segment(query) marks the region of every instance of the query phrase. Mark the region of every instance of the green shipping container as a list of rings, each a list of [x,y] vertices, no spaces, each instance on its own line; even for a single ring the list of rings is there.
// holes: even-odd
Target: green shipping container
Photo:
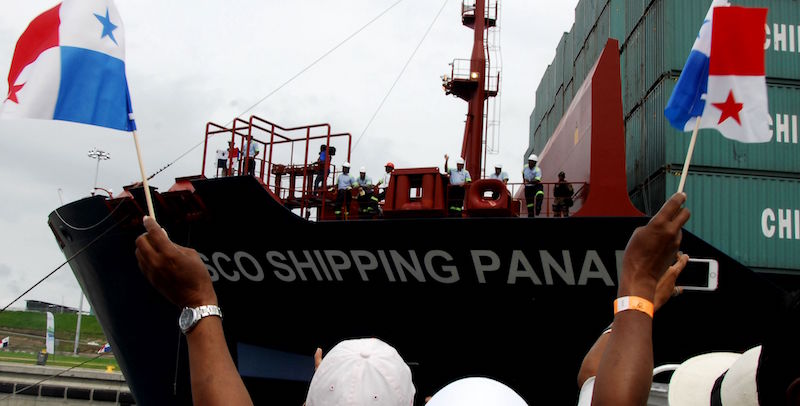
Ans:
[[[564,95],[564,106],[565,112],[566,112],[574,97],[574,81],[570,80],[567,84],[565,88]]]
[[[685,205],[692,213],[686,228],[740,262],[758,271],[800,274],[800,178],[786,178],[689,171],[685,189],[688,199]],[[653,215],[667,198],[677,190],[679,175],[674,173],[667,173],[653,179],[646,189],[638,191],[632,198],[639,209]],[[649,199],[647,205],[641,203]]]
[[[622,71],[625,76],[624,103],[624,114],[628,113],[636,107],[640,97],[647,93],[663,76],[678,73],[682,70],[706,13],[710,2],[691,0],[654,0],[644,12],[644,16],[635,28],[628,35],[623,42]],[[800,80],[800,6],[796,0],[750,0],[735,3],[737,5],[768,8],[767,41],[765,45],[766,75],[772,79]],[[629,16],[626,24],[632,24],[635,13]]]
[[[680,145],[666,144],[656,138],[664,136],[651,132],[664,123],[660,111],[665,103],[646,100],[655,97],[664,98],[664,78],[675,78],[682,69],[709,5],[707,1],[685,0],[581,0],[576,7],[576,21],[570,33],[557,44],[558,52],[542,79],[536,92],[536,106],[532,125],[538,128],[556,101],[554,96],[561,86],[569,83],[568,72],[572,73],[573,90],[580,86],[609,37],[623,32],[626,38],[618,38],[621,42],[621,73],[623,88],[623,113],[628,121],[634,110],[650,103],[650,109],[637,115],[643,120],[659,120],[647,123],[648,131],[643,131],[644,137],[650,137],[640,146],[647,152],[641,157],[647,157],[654,141],[661,148],[666,148],[663,158],[642,166],[640,180],[654,172],[651,170],[674,162],[678,152],[683,155],[685,140]],[[800,85],[800,8],[796,0],[748,0],[735,3],[744,6],[769,8],[765,49],[767,76],[773,85],[770,89],[770,102],[777,135],[781,135],[779,146],[772,149],[761,146],[746,146],[740,148],[729,143],[722,149],[711,149],[709,153],[719,155],[702,160],[708,165],[737,168],[784,171],[797,171],[796,158],[796,118],[800,111],[797,107],[797,93],[789,89]],[[561,117],[555,117],[555,112],[548,118],[549,124],[544,126],[544,131],[552,131]],[[565,90],[563,111],[567,108],[573,96]],[[786,87],[782,92],[774,90],[778,85]],[[566,49],[571,42],[572,54]],[[775,93],[786,92],[785,97]],[[574,63],[567,62],[574,56]]]
[[[624,43],[630,35],[636,28],[640,22],[644,14],[644,11],[649,2],[640,0],[623,0],[624,18],[624,33],[623,37],[617,37]]]
[[[553,85],[555,89],[560,88],[564,83],[564,58],[563,56],[565,52],[566,38],[565,38],[568,34],[564,33],[556,48],[556,55],[553,60],[552,64],[553,68]]]
[[[573,79],[574,71],[574,57],[573,40],[572,42],[573,35],[570,33],[565,33],[562,38],[563,48],[563,55],[555,55],[562,60],[563,82],[565,86]]]
[[[691,163],[693,167],[709,167],[762,172],[782,176],[793,173],[800,173],[800,80],[794,86],[768,84],[769,108],[772,120],[773,137],[770,142],[746,144],[727,139],[715,130],[700,130]],[[677,81],[673,78],[665,78],[648,94],[641,106],[626,118],[626,152],[628,172],[628,184],[634,186],[667,167],[680,169],[685,159],[692,132],[681,132],[670,126],[662,112]]]

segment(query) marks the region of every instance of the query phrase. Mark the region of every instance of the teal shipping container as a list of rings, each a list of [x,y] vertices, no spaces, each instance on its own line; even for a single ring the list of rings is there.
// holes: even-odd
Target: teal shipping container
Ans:
[[[800,80],[793,85],[768,84],[769,109],[772,120],[773,139],[769,142],[746,144],[727,139],[715,130],[700,130],[691,163],[693,167],[708,167],[721,168],[727,171],[736,170],[756,171],[777,176],[788,176],[800,172],[800,100]],[[665,78],[653,88],[640,106],[626,118],[626,147],[627,171],[629,190],[665,168],[681,168],[688,150],[691,132],[681,132],[670,126],[662,113],[676,83],[676,78]]]
[[[563,39],[553,46],[564,50],[555,56],[553,64],[557,64],[562,70],[557,79],[552,71],[547,73],[540,83],[540,90],[551,101],[560,84],[568,83],[570,75],[579,87],[608,37],[618,38],[621,45],[624,114],[628,114],[635,109],[652,87],[666,75],[676,75],[681,71],[707,11],[711,1],[683,0],[582,0],[576,7],[576,19],[566,44]],[[800,80],[800,6],[796,0],[744,0],[735,2],[736,5],[768,8],[765,51],[767,77],[773,80]],[[571,42],[571,51],[565,50]]]
[[[702,238],[740,262],[758,271],[767,272],[800,274],[800,177],[788,178],[690,171],[686,183],[687,201],[685,205],[691,212],[691,218],[685,228]],[[654,214],[668,197],[676,192],[679,181],[679,172],[668,172],[651,179],[647,187],[637,191],[632,199],[639,209],[649,214]]]
[[[627,115],[649,91],[658,82],[666,75],[676,75],[682,70],[711,1],[683,0],[657,0],[650,3],[637,22],[634,10],[638,7],[631,8],[626,24],[636,24],[622,42],[623,100],[623,111]],[[766,27],[765,58],[767,77],[773,80],[800,80],[800,6],[796,0],[750,0],[733,2],[737,5],[753,7],[764,7],[769,8]]]

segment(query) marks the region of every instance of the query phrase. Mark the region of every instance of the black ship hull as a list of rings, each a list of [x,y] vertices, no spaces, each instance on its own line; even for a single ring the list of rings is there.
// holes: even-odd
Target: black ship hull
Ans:
[[[619,266],[629,236],[647,217],[579,217],[560,219],[506,218],[422,219],[307,222],[282,206],[251,176],[194,181],[195,192],[170,192],[155,196],[157,217],[176,243],[196,248],[208,266],[225,316],[224,325],[228,346],[256,404],[301,405],[314,367],[311,356],[317,346],[327,350],[344,338],[376,336],[395,346],[413,370],[418,404],[448,382],[464,376],[490,376],[516,389],[531,404],[574,404],[577,395],[576,376],[583,356],[601,331],[611,320]],[[191,404],[186,346],[177,327],[178,309],[166,301],[146,281],[136,265],[134,239],[144,231],[141,224],[143,201],[140,189],[133,199],[88,198],[61,207],[50,215],[49,223],[67,258],[76,276],[90,300],[139,405]],[[678,362],[692,355],[711,350],[742,351],[758,343],[771,324],[770,315],[780,303],[782,291],[774,282],[754,273],[690,233],[685,232],[681,250],[693,256],[718,259],[720,266],[719,288],[713,292],[688,292],[674,299],[657,314],[654,330],[656,363]]]

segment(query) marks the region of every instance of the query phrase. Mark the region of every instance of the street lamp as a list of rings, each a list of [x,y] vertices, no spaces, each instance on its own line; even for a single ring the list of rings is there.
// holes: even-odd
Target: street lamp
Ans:
[[[94,186],[90,195],[94,196],[97,189],[97,182],[99,170],[99,164],[101,160],[106,160],[110,159],[110,153],[100,150],[95,147],[87,153],[88,157],[97,160],[94,183]],[[78,354],[80,334],[83,299],[83,292],[81,286],[80,301],[77,316],[76,330],[73,353],[76,355]]]
[[[97,182],[99,170],[99,164],[101,160],[106,160],[110,159],[110,153],[100,150],[99,151],[96,147],[88,152],[88,156],[93,159],[97,159],[96,171],[95,173],[94,186],[90,195],[94,196],[97,188]]]

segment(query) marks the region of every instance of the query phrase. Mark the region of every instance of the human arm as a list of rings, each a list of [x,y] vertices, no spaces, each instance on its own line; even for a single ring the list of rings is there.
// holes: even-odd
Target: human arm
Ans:
[[[677,260],[664,274],[658,282],[655,293],[654,300],[654,311],[658,311],[672,296],[678,293],[675,287],[675,281],[685,266],[689,259],[688,255],[678,253]],[[578,376],[578,387],[581,388],[587,379],[597,375],[599,365],[609,339],[610,334],[613,330],[613,322],[598,338],[586,355],[582,363]]]
[[[195,250],[172,243],[163,229],[151,217],[145,216],[144,221],[146,232],[136,239],[136,256],[140,269],[151,284],[166,298],[179,307],[195,307],[203,305],[217,305],[217,299],[208,271]],[[252,405],[252,401],[237,371],[226,345],[221,319],[217,317],[205,317],[199,321],[193,329],[186,334],[189,351],[191,384],[194,405]]]
[[[445,160],[444,165],[444,172],[447,174],[449,174],[448,163],[449,157],[446,153],[444,156]]]
[[[612,331],[609,335],[598,369],[592,405],[645,405],[652,380],[653,359],[652,346],[652,318],[640,310],[619,311],[614,318]],[[623,259],[623,268],[618,290],[618,297],[629,296],[638,296],[653,303],[656,296],[656,288],[659,281],[668,268],[677,251],[682,237],[681,227],[689,220],[689,210],[680,206],[686,201],[686,194],[676,193],[664,204],[659,212],[644,226],[636,229],[628,242]]]
[[[534,178],[532,182],[530,183],[535,184],[539,184],[541,183],[542,175],[541,169],[537,166],[534,169]]]

